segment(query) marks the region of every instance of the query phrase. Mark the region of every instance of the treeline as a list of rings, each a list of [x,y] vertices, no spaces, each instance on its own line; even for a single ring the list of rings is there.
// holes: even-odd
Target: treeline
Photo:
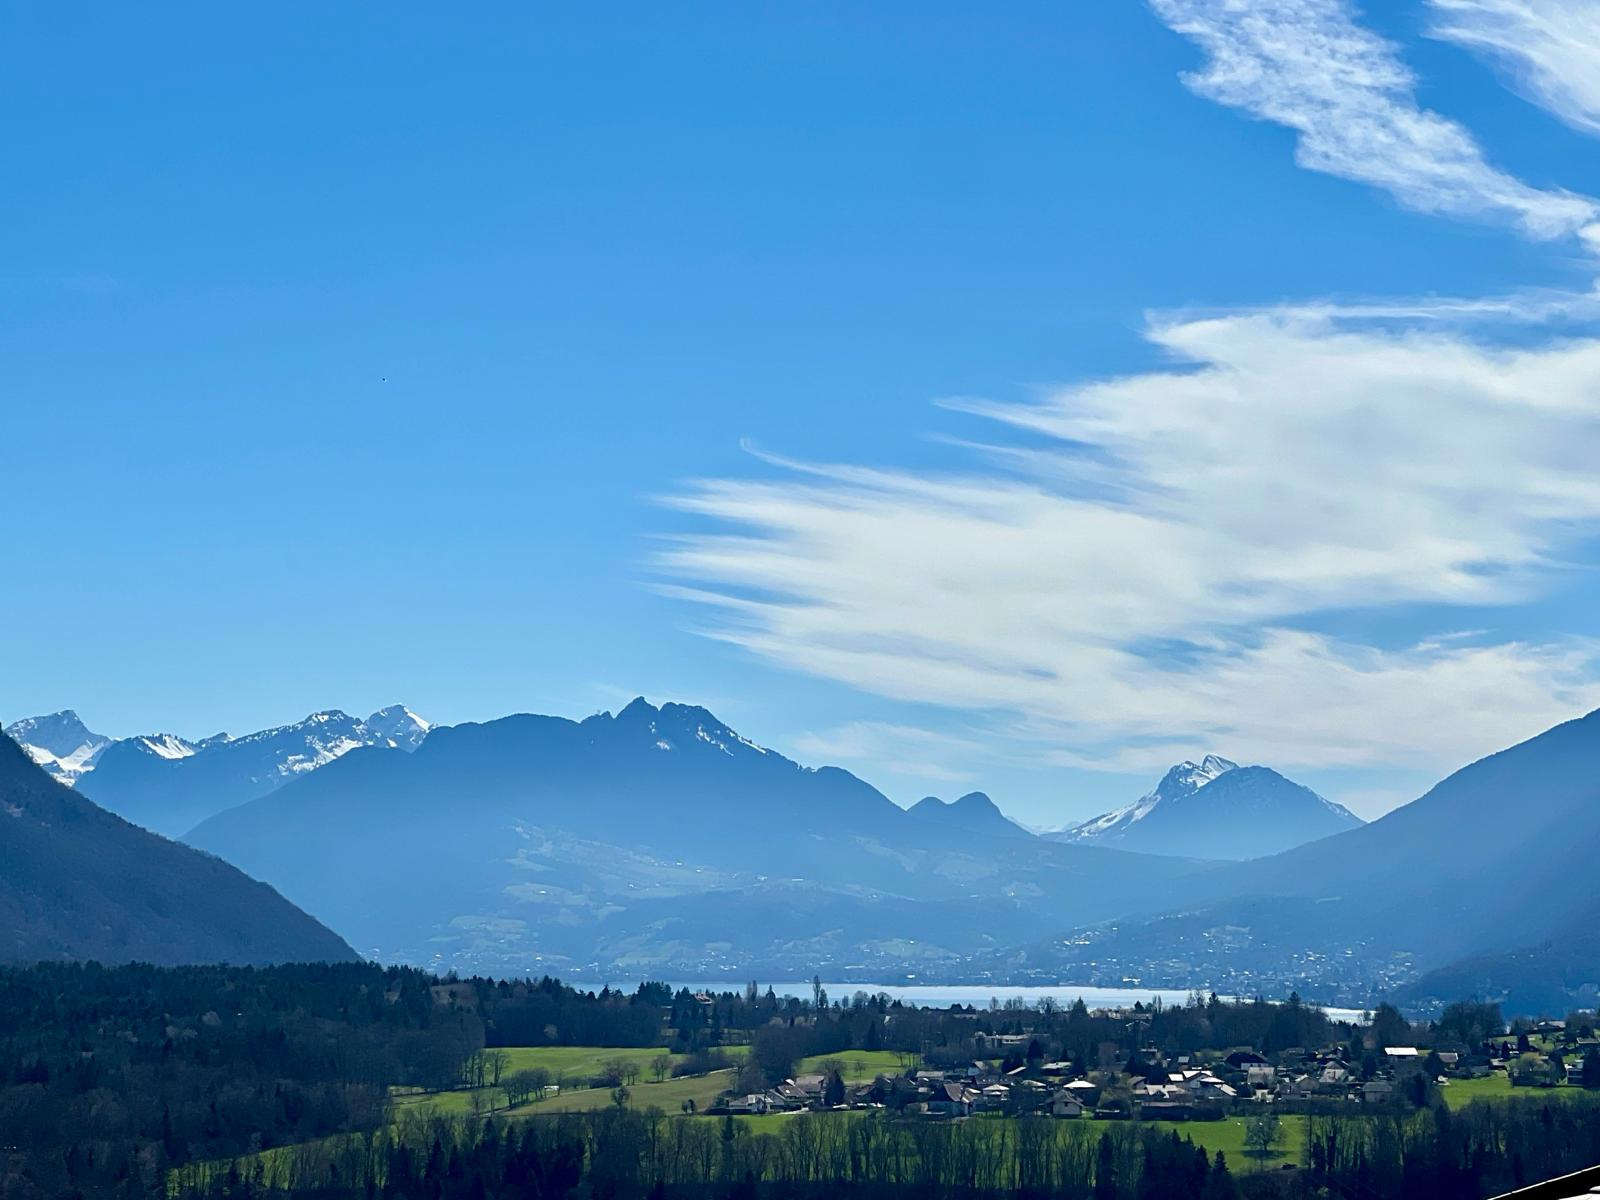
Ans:
[[[1434,1200],[1479,1200],[1591,1167],[1600,1161],[1600,1098],[1587,1095],[1539,1103],[1524,1099],[1473,1102],[1456,1112],[1441,1104],[1407,1117],[1344,1118],[1309,1117],[1307,1159],[1301,1187],[1307,1195],[1394,1197]]]
[[[660,1045],[672,1011],[673,993],[663,984],[644,984],[631,994],[604,988],[597,993],[577,990],[549,977],[538,980],[502,981],[478,978],[464,982],[484,1016],[486,1042],[491,1046],[583,1045],[587,1046],[644,1047]]]
[[[473,1013],[438,1004],[431,975],[361,964],[292,966],[264,969],[216,967],[168,968],[61,964],[0,971],[0,1197],[164,1194],[166,1169],[185,1162],[243,1154],[347,1131],[376,1128],[386,1121],[389,1085],[450,1086],[464,1056],[482,1042],[482,1026]]]
[[[1237,1200],[1240,1194],[1230,1165],[1172,1133],[1128,1123],[1097,1128],[1039,1117],[1013,1121],[930,1122],[898,1120],[879,1113],[852,1120],[829,1114],[788,1117],[774,1132],[756,1132],[734,1120],[691,1120],[613,1108],[601,1112],[552,1116],[510,1124],[437,1120],[394,1131],[391,1136],[304,1147],[279,1158],[180,1176],[179,1193],[240,1200],[286,1196],[343,1200],[381,1196],[393,1200],[486,1200],[491,1197],[584,1197],[594,1200],[630,1200],[635,1197],[885,1197],[1057,1197],[1069,1200]]]
[[[682,1054],[755,1041],[758,1033],[777,1027],[796,1029],[792,1057],[858,1050],[888,1050],[920,1055],[929,1061],[971,1055],[975,1039],[1024,1034],[1039,1041],[1052,1058],[1080,1061],[1091,1066],[1110,1049],[1155,1048],[1169,1056],[1246,1047],[1271,1055],[1294,1047],[1313,1048],[1350,1041],[1355,1031],[1293,995],[1287,1002],[1227,1002],[1199,994],[1183,1005],[1135,1005],[1125,1012],[1091,1012],[1080,1000],[1065,1008],[1051,1003],[927,1009],[864,992],[830,1000],[817,983],[810,996],[780,996],[753,983],[743,989],[706,995],[648,982],[629,992],[604,988],[597,992],[577,990],[554,979],[510,981],[451,979],[453,1001],[482,1014],[486,1046],[570,1045],[640,1047],[666,1044]],[[1361,1030],[1361,1053],[1396,1044],[1475,1050],[1491,1030],[1502,1028],[1498,1009],[1491,1005],[1453,1005],[1431,1026],[1414,1026],[1390,1005],[1379,1006],[1371,1025]]]
[[[1441,1107],[1404,1117],[1308,1117],[1308,1161],[1296,1171],[1262,1169],[1212,1156],[1173,1132],[1135,1123],[1061,1122],[1042,1117],[954,1122],[897,1119],[879,1112],[851,1119],[834,1114],[802,1114],[787,1118],[770,1133],[728,1120],[689,1120],[620,1109],[545,1117],[518,1123],[431,1121],[376,1137],[297,1148],[281,1157],[180,1177],[180,1193],[241,1200],[277,1196],[324,1200],[488,1200],[492,1198],[584,1196],[590,1200],[631,1200],[646,1197],[814,1198],[850,1196],[887,1200],[1049,1197],[1065,1200],[1210,1200],[1382,1198],[1386,1200],[1476,1200],[1592,1165],[1600,1156],[1600,1101],[1578,1099],[1546,1105],[1515,1101],[1477,1102],[1457,1113]]]
[[[494,1197],[582,1197],[627,1200],[637,1197],[859,1197],[908,1200],[923,1198],[1052,1197],[1061,1200],[1232,1200],[1274,1196],[1289,1200],[1383,1197],[1387,1200],[1476,1200],[1586,1167],[1600,1159],[1600,1103],[1589,1098],[1544,1105],[1522,1101],[1476,1102],[1457,1113],[1441,1107],[1405,1117],[1309,1117],[1306,1162],[1296,1171],[1264,1170],[1213,1157],[1178,1134],[1137,1123],[1054,1122],[1047,1117],[959,1122],[896,1119],[887,1115],[796,1114],[764,1134],[732,1120],[689,1120],[623,1109],[545,1117],[513,1124],[433,1121],[399,1128],[383,1136],[299,1147],[279,1157],[180,1176],[180,1193],[227,1198],[303,1197],[324,1200],[489,1200]]]

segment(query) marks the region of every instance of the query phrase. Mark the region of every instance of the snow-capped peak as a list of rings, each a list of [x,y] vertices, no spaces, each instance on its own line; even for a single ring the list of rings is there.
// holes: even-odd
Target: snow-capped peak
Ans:
[[[1057,836],[1069,841],[1097,841],[1114,831],[1124,829],[1146,818],[1164,802],[1176,801],[1193,794],[1223,775],[1238,768],[1238,764],[1208,752],[1198,764],[1188,759],[1171,767],[1152,791],[1131,804],[1061,831]]]
[[[1153,791],[1145,799],[1175,798],[1192,793],[1230,771],[1238,769],[1238,764],[1213,754],[1206,754],[1199,764],[1187,760],[1172,767]]]
[[[364,723],[374,735],[408,751],[413,750],[420,744],[432,727],[431,723],[403,705],[397,704],[380,709],[369,716]]]
[[[73,710],[67,709],[51,714],[25,718],[5,727],[3,732],[17,742],[33,761],[54,778],[70,785],[93,767],[110,742],[109,738],[89,730]]]
[[[42,749],[57,757],[69,756],[86,746],[99,748],[109,743],[110,739],[88,729],[73,709],[67,709],[54,713],[21,719],[4,728],[3,732],[21,745]]]

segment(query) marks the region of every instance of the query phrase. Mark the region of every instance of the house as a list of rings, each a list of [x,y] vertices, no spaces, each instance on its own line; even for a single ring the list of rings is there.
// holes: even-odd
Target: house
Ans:
[[[1077,1079],[1066,1084],[1065,1089],[1071,1092],[1085,1105],[1091,1107],[1098,1102],[1101,1090],[1098,1086],[1086,1079]]]
[[[935,1087],[930,1098],[927,1102],[927,1111],[932,1115],[955,1117],[964,1117],[971,1113],[973,1105],[973,1098],[976,1094],[965,1088],[960,1083],[942,1082]]]
[[[1368,1104],[1383,1104],[1389,1102],[1394,1097],[1394,1087],[1392,1083],[1382,1080],[1372,1080],[1365,1083],[1362,1088],[1362,1102]]]
[[[1012,1106],[1019,1112],[1034,1112],[1047,1108],[1050,1102],[1051,1088],[1036,1080],[1024,1080],[1013,1089],[1011,1099]]]
[[[1011,1094],[1010,1089],[996,1082],[981,1089],[977,1103],[980,1109],[988,1111],[995,1111],[1007,1107]]]
[[[1147,1083],[1135,1084],[1132,1090],[1132,1097],[1138,1105],[1142,1119],[1186,1120],[1192,1115],[1193,1095],[1187,1086],[1180,1083]]]
[[[1196,1100],[1228,1103],[1237,1099],[1238,1094],[1235,1088],[1213,1075],[1208,1073],[1197,1076],[1187,1083]]]
[[[787,1082],[765,1093],[766,1111],[773,1112],[795,1112],[807,1107],[808,1098]]]
[[[1270,1089],[1276,1084],[1277,1072],[1275,1067],[1262,1063],[1260,1064],[1251,1064],[1246,1067],[1246,1081],[1251,1089]]]
[[[1050,1100],[1050,1112],[1053,1118],[1077,1118],[1082,1116],[1085,1106],[1079,1098],[1065,1087],[1056,1091]]]
[[[732,1114],[759,1115],[769,1111],[769,1105],[766,1096],[757,1094],[748,1094],[744,1096],[730,1097],[722,1107],[723,1111]]]
[[[857,1093],[858,1097],[864,1097],[867,1103],[894,1109],[901,1109],[920,1100],[920,1089],[914,1083],[902,1076],[879,1075],[869,1087]]]
[[[1316,1091],[1317,1085],[1314,1077],[1307,1075],[1301,1075],[1280,1083],[1278,1095],[1281,1099],[1304,1100],[1312,1098]]]

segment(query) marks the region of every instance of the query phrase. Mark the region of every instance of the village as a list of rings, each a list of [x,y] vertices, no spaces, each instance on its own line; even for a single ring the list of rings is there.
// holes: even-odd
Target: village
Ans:
[[[973,1034],[971,1061],[926,1066],[907,1055],[905,1069],[856,1080],[848,1052],[771,1087],[725,1092],[707,1112],[712,1115],[758,1115],[819,1111],[882,1110],[922,1119],[1041,1115],[1062,1119],[1205,1121],[1272,1111],[1278,1114],[1399,1112],[1524,1089],[1600,1088],[1600,1041],[1589,1022],[1571,1030],[1563,1019],[1520,1024],[1470,1050],[1382,1044],[1369,1028],[1360,1047],[1341,1041],[1318,1047],[1291,1047],[1269,1054],[1250,1047],[1169,1055],[1140,1038],[1132,1051],[1103,1043],[1093,1068],[1079,1059],[1049,1058],[1043,1033]],[[1098,1011],[1093,1016],[1119,1020],[1135,1031],[1143,1028],[1147,1013]]]

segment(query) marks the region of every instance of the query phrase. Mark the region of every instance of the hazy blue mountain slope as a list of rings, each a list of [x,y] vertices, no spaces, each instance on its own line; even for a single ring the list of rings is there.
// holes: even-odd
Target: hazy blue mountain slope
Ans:
[[[49,778],[10,738],[0,737],[0,960],[20,963],[51,959],[96,959],[104,962],[141,961],[168,964],[225,961],[242,964],[353,959],[349,945],[270,889],[219,859],[149,833],[100,808],[74,790]]]
[[[1109,846],[1153,854],[1180,855],[1222,860],[1240,860],[1274,854],[1360,825],[1362,821],[1346,809],[1264,766],[1241,766],[1210,754],[1200,763],[1185,762],[1172,767],[1153,791],[1131,805],[1048,836],[1067,843]]]
[[[364,952],[411,960],[440,952],[454,965],[492,969],[536,964],[624,969],[662,921],[671,926],[675,970],[733,969],[790,955],[790,970],[826,966],[791,946],[818,921],[791,919],[799,896],[839,932],[835,963],[865,961],[882,947],[905,943],[897,961],[915,961],[925,938],[936,930],[941,950],[953,953],[1042,936],[1067,920],[1112,916],[1119,888],[1145,860],[1113,851],[1056,845],[1010,832],[1001,837],[914,817],[847,771],[806,768],[739,736],[702,708],[634,702],[618,713],[576,721],[528,715],[435,730],[415,753],[361,749],[273,793],[203,822],[187,840],[238,862],[344,933]]]
[[[948,803],[935,796],[928,796],[919,801],[908,810],[913,817],[935,822],[950,828],[966,830],[998,837],[1034,837],[1031,832],[1014,823],[1001,812],[988,795],[982,792],[972,792]]]
[[[1380,971],[1400,963],[1426,970],[1466,956],[1512,953],[1582,924],[1596,909],[1594,861],[1600,853],[1600,713],[1592,713],[1463,768],[1414,801],[1367,825],[1272,856],[1153,885],[1140,902],[1149,919],[1127,920],[1078,948],[1036,947],[1028,960],[1040,968],[1069,969],[1073,961],[1114,952],[1156,962],[1204,963],[1223,946],[1232,967],[1293,978],[1307,970],[1307,955],[1342,956]]]
[[[1574,1010],[1600,1008],[1600,905],[1579,922],[1542,940],[1539,944],[1504,953],[1468,956],[1430,971],[1392,996],[1396,1002],[1409,1007],[1434,1008],[1466,997],[1499,1002],[1507,1014],[1562,1015]]]

